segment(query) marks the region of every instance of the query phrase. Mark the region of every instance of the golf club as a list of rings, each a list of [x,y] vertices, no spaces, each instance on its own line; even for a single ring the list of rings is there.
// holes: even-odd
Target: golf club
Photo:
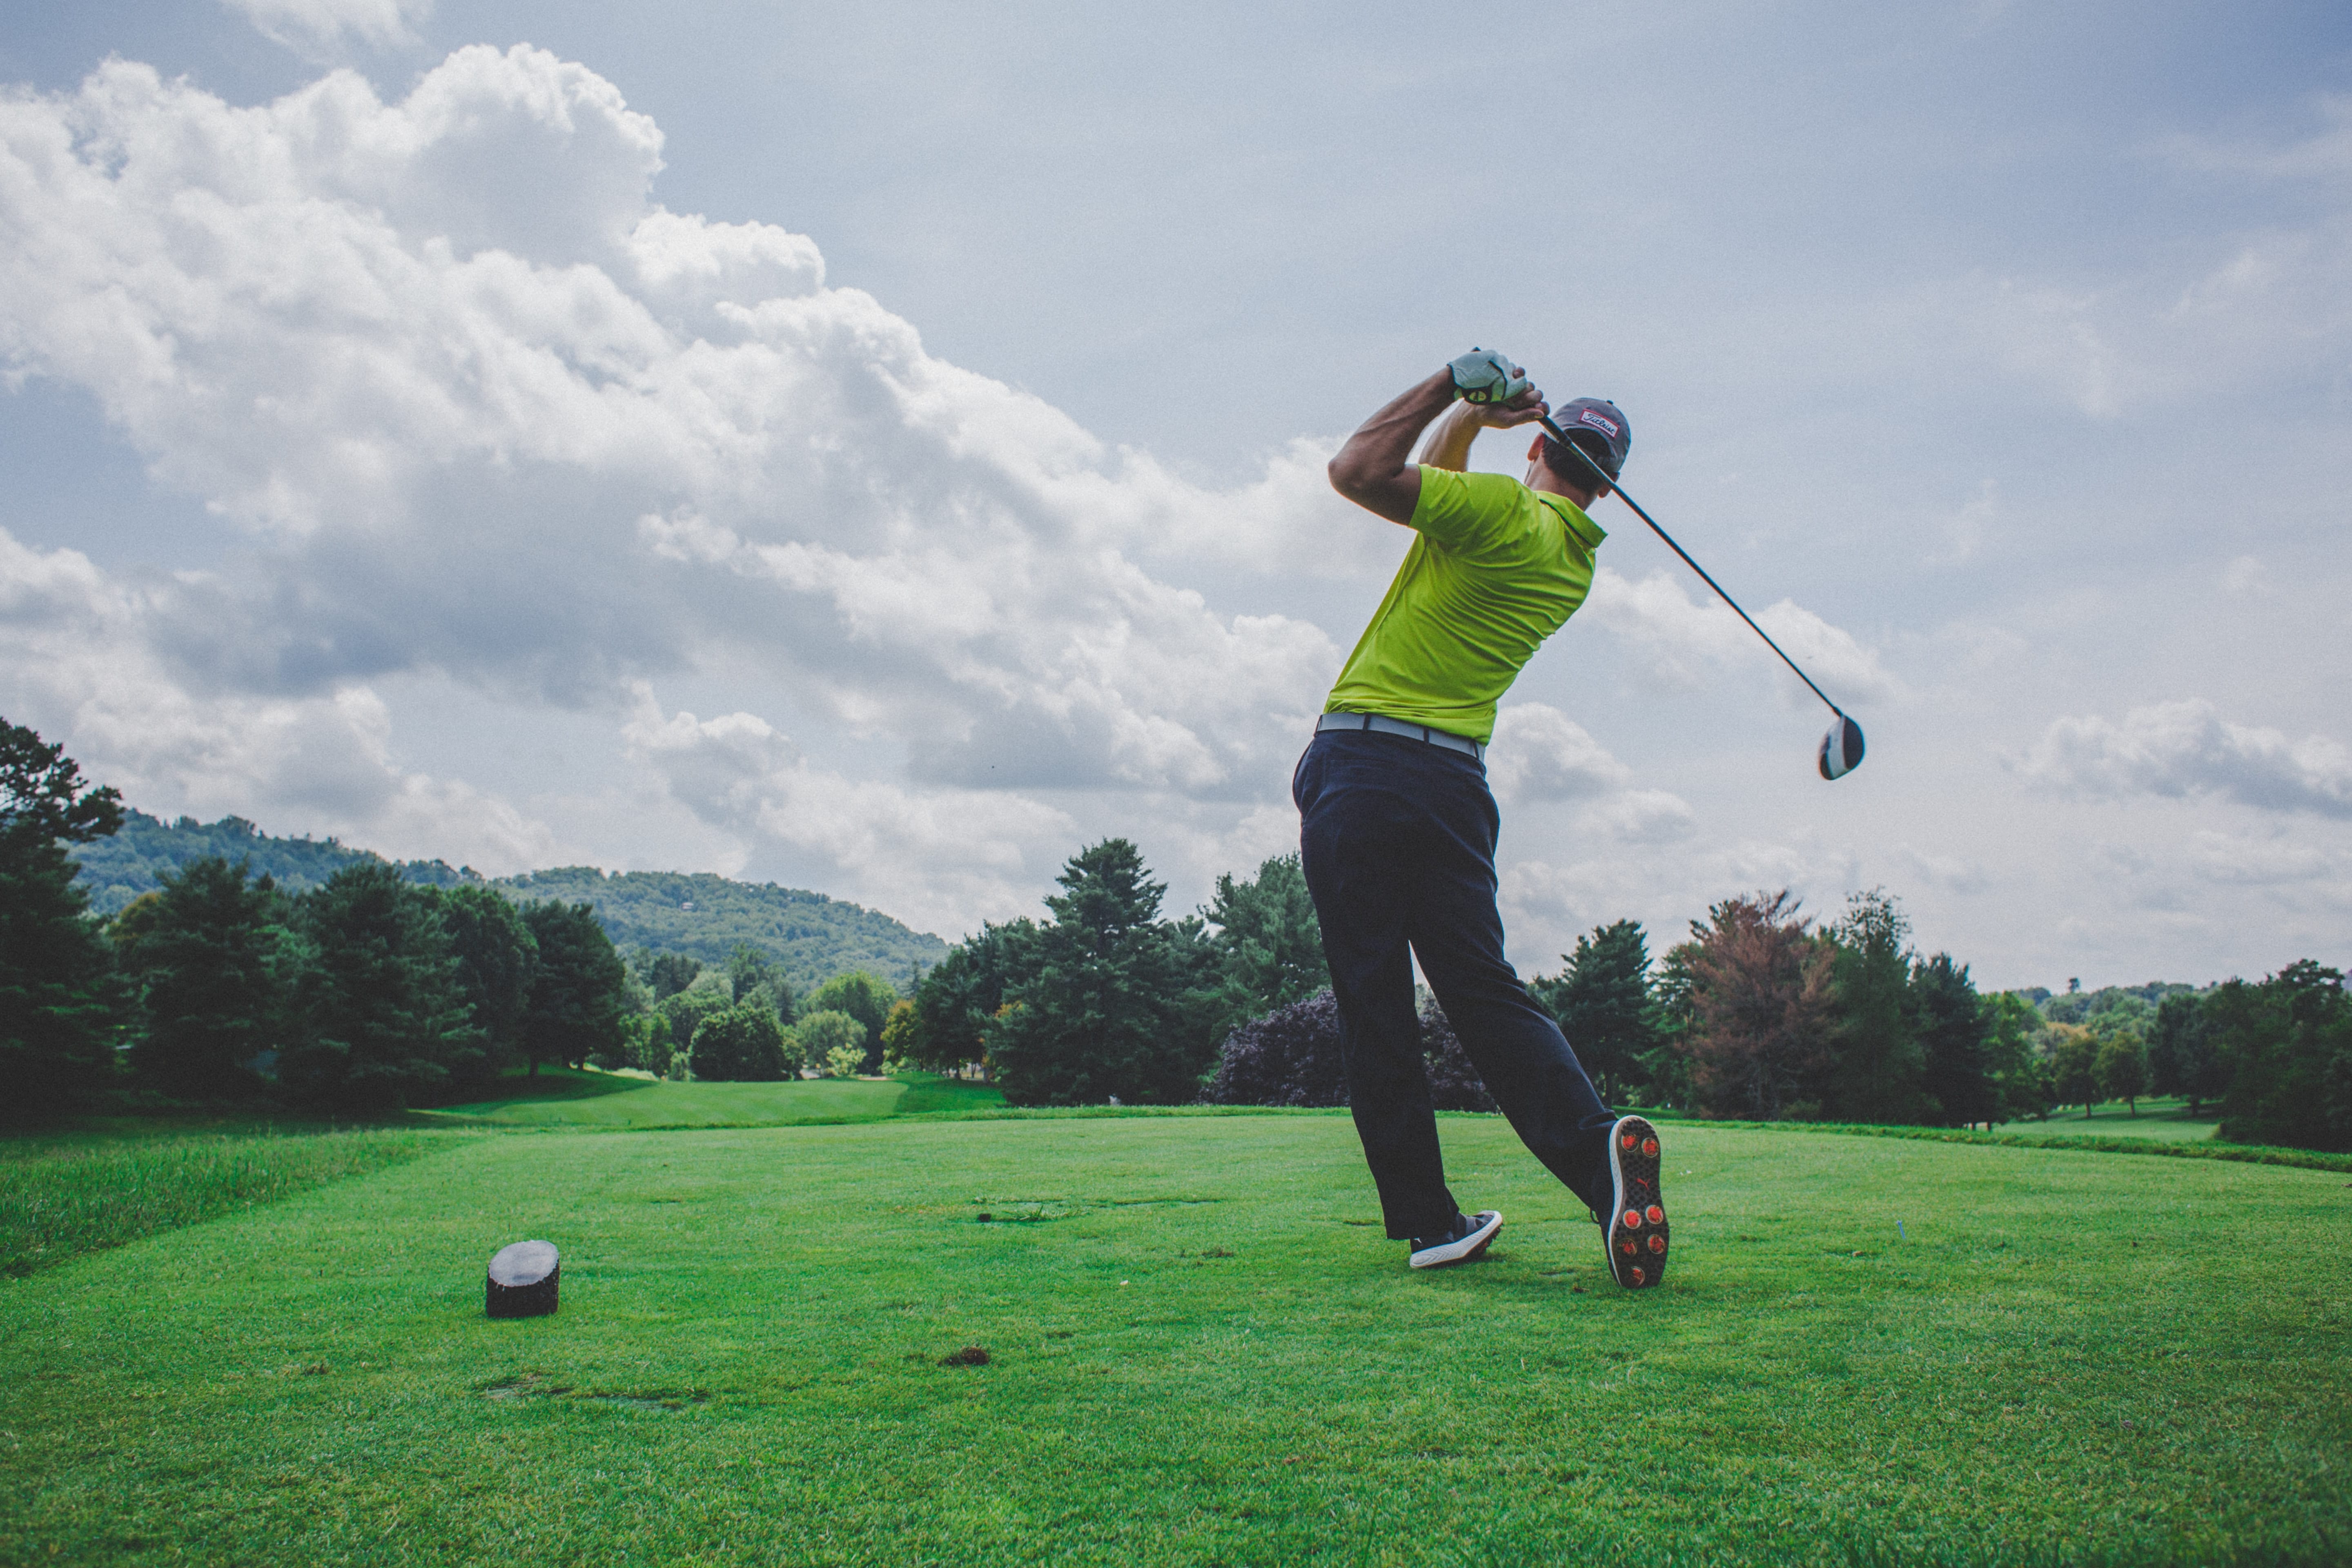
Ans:
[[[1863,760],[1864,746],[1863,731],[1717,582],[1591,456],[1576,444],[1549,415],[1538,416],[1540,424],[1557,444],[1575,453],[1591,472],[1629,507],[1769,646],[1775,653],[1836,716],[1836,721],[1823,738],[1818,753],[1819,770],[1825,780],[1835,780],[1853,771]]]

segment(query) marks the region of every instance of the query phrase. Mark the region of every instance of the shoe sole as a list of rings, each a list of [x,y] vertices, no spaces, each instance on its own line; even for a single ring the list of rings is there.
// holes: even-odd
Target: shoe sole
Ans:
[[[1621,1117],[1611,1129],[1609,1155],[1612,1180],[1612,1206],[1606,1236],[1607,1257],[1615,1281],[1626,1289],[1652,1289],[1663,1279],[1669,1258],[1670,1230],[1661,1195],[1662,1152],[1654,1127],[1642,1117]]]
[[[1484,1215],[1484,1223],[1470,1235],[1454,1241],[1412,1253],[1409,1259],[1412,1268],[1421,1268],[1446,1266],[1468,1260],[1478,1256],[1486,1248],[1502,1227],[1503,1218],[1499,1212],[1486,1211]]]

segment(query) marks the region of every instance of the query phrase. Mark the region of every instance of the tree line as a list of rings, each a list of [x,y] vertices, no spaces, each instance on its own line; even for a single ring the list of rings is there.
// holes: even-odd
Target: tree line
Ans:
[[[1818,925],[1786,890],[1722,900],[1655,963],[1641,922],[1622,919],[1580,937],[1559,972],[1530,982],[1531,994],[1556,1017],[1607,1100],[1722,1118],[1984,1127],[2119,1100],[2131,1115],[2148,1094],[2219,1104],[2226,1139],[2326,1149],[2352,1149],[2352,1007],[2337,971],[2304,960],[2257,984],[2236,979],[2205,989],[2163,984],[2053,997],[2047,991],[1982,994],[1953,954],[1918,952],[1898,900],[1877,889],[1852,895],[1839,918]],[[1338,1023],[1310,900],[1295,855],[1266,860],[1253,881],[1221,877],[1213,901],[1193,917],[1165,919],[1157,884],[1130,843],[1111,838],[1066,864],[1047,919],[986,926],[921,978],[884,1034],[896,1062],[994,1075],[1013,1104],[1218,1102],[1308,1106],[1347,1103]],[[1425,1062],[1441,1109],[1493,1109],[1433,998],[1421,1006]]]
[[[947,944],[877,911],[806,890],[739,881],[708,873],[606,872],[593,867],[557,868],[496,879],[436,859],[396,863],[404,880],[437,887],[488,885],[521,902],[590,902],[607,934],[621,947],[684,953],[724,966],[737,946],[747,945],[768,955],[804,989],[853,969],[899,976],[938,962]],[[91,912],[109,919],[199,858],[242,862],[291,896],[312,890],[342,868],[382,858],[335,840],[271,836],[235,815],[207,824],[184,816],[170,822],[126,807],[118,831],[70,847]]]
[[[802,996],[763,952],[740,942],[723,963],[643,946],[616,951],[590,902],[515,900],[480,881],[420,885],[372,858],[295,895],[220,856],[189,861],[106,923],[88,918],[67,849],[114,832],[123,813],[112,789],[89,789],[61,749],[0,720],[0,1057],[22,1112],[65,1107],[121,1084],[184,1101],[268,1097],[350,1110],[462,1101],[512,1068],[555,1061],[704,1079],[751,1080],[915,1068],[987,1075],[1013,1104],[1346,1103],[1338,1022],[1312,906],[1296,855],[1266,859],[1253,879],[1220,878],[1209,905],[1176,918],[1133,843],[1106,838],[1066,861],[1043,919],[987,924],[900,990],[868,971],[838,975]],[[1839,919],[1817,925],[1786,891],[1725,899],[1655,963],[1639,921],[1599,926],[1529,989],[1560,1023],[1606,1100],[1724,1118],[1985,1126],[2154,1094],[2219,1105],[2225,1138],[2327,1149],[2352,1149],[2352,1010],[2338,971],[2303,960],[2258,983],[1981,994],[1952,954],[1917,952],[1898,900],[1879,889],[1852,896]],[[1441,1107],[1492,1109],[1435,1000],[1423,998],[1423,1046]]]
[[[105,1104],[271,1102],[352,1114],[458,1102],[485,1094],[505,1072],[553,1062],[719,1080],[873,1071],[897,988],[869,972],[837,975],[801,999],[771,957],[741,942],[724,966],[677,952],[618,952],[589,901],[517,900],[477,879],[423,884],[375,857],[354,857],[297,894],[220,855],[188,859],[105,921],[90,918],[69,849],[118,831],[125,813],[112,788],[89,788],[73,761],[29,730],[0,720],[0,1057],[12,1119],[29,1120]]]

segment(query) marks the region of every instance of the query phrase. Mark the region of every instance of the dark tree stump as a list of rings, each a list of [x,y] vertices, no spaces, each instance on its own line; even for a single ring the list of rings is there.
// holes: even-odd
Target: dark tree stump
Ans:
[[[488,1265],[487,1311],[490,1318],[516,1318],[551,1314],[557,1311],[560,1261],[557,1248],[548,1241],[533,1239],[515,1243],[499,1249]]]

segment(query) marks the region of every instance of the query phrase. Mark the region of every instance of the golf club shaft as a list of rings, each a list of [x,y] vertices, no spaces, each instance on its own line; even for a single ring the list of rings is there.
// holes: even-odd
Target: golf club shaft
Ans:
[[[1747,623],[1809,688],[1842,719],[1847,716],[1733,598],[1587,453],[1571,440],[1548,415],[1539,416],[1539,422],[1558,444],[1573,452],[1607,488],[1612,490],[1711,588]]]

